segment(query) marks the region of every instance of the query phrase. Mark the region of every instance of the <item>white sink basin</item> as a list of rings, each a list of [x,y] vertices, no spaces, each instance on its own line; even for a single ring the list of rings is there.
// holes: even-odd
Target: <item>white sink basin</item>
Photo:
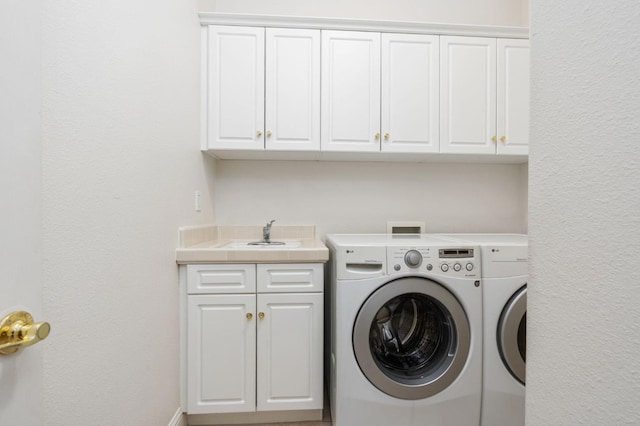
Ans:
[[[249,242],[234,241],[221,246],[221,248],[230,249],[248,249],[252,250],[263,249],[289,249],[298,248],[302,245],[300,241],[294,241],[278,242],[253,244]]]

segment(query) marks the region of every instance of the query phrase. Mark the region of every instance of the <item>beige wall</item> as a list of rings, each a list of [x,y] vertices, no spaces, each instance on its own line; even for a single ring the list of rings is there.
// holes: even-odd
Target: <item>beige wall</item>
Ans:
[[[526,222],[526,165],[446,164],[432,163],[298,162],[219,161],[216,168],[215,189],[215,214],[218,221],[225,224],[258,224],[274,219],[283,224],[316,224],[320,235],[327,233],[363,233],[386,232],[386,222],[392,220],[418,220],[426,222],[428,232],[526,232]]]
[[[167,425],[179,407],[178,320],[179,316],[177,268],[175,262],[178,226],[213,221],[213,215],[208,186],[214,175],[199,150],[199,25],[195,1],[145,0],[70,3],[64,0],[49,0],[43,3],[43,232],[44,317],[52,323],[52,332],[44,348],[45,425]],[[194,212],[194,190],[202,190],[203,213]]]
[[[277,15],[316,16],[346,18],[405,21],[454,23],[511,26],[528,26],[528,0],[489,0],[485,1],[453,0],[448,1],[436,0],[396,0],[392,2],[385,0],[227,0],[199,0],[199,10],[214,12]]]

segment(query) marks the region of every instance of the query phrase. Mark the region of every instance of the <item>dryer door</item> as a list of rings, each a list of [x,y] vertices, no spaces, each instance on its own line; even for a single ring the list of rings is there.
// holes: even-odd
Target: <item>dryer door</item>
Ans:
[[[469,355],[471,339],[469,322],[466,313],[457,298],[444,287],[436,282],[424,278],[410,277],[389,282],[372,293],[362,306],[355,321],[353,332],[353,347],[360,369],[370,382],[380,390],[393,397],[410,400],[427,398],[438,393],[450,385],[460,374]]]
[[[506,367],[516,380],[525,385],[526,349],[526,306],[527,302],[526,285],[518,290],[511,298],[505,306],[501,315],[498,325],[497,331],[498,349],[501,357]]]

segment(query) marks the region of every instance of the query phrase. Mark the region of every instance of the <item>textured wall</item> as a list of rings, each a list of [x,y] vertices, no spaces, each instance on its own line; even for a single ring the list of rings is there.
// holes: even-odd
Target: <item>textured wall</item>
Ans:
[[[528,298],[527,425],[605,425],[640,424],[640,357],[640,272],[638,265],[640,250],[640,83],[640,4],[634,1],[602,2],[572,0],[565,2],[532,1],[531,14],[532,46],[532,86],[529,221],[531,278]]]
[[[178,226],[213,221],[207,174],[212,163],[199,152],[199,26],[196,2],[164,0],[152,2],[136,0],[97,2],[51,0],[44,2],[43,29],[43,191],[44,311],[53,328],[44,354],[44,380],[46,425],[167,425],[179,406],[178,357],[178,282],[175,252]],[[197,188],[203,191],[203,213],[194,213],[194,192]]]

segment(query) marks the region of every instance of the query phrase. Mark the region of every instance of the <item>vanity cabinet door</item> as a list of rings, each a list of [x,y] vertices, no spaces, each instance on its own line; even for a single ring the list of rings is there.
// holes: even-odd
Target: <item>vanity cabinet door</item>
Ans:
[[[287,294],[258,294],[257,345],[257,411],[322,409],[323,405],[322,381],[323,361],[323,303],[324,297],[322,293],[291,293]]]
[[[264,146],[264,28],[225,26],[208,26],[208,60],[206,66],[208,89],[207,104],[208,114],[207,137],[208,149],[263,150]]]
[[[255,411],[256,379],[256,320],[255,316],[256,300],[255,294],[242,294],[238,295],[204,295],[188,296],[187,340],[188,344],[187,398],[188,404],[187,411],[191,414],[239,412]]]

